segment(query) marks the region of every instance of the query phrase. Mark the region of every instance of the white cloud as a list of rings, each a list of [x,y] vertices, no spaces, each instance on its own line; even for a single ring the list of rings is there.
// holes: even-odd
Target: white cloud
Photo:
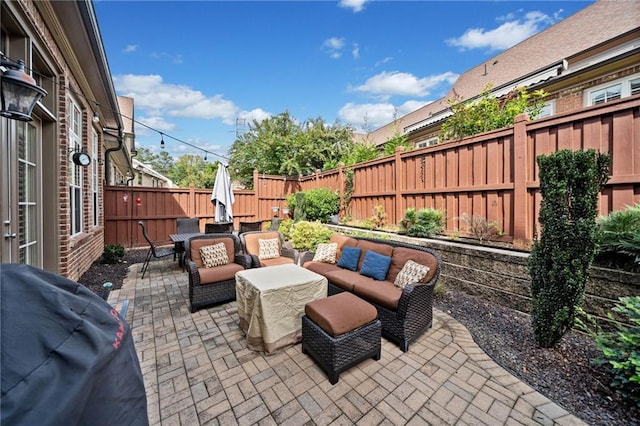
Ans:
[[[342,51],[345,45],[345,39],[336,37],[332,37],[324,41],[323,46],[323,50],[329,54],[331,58],[337,59],[342,56]]]
[[[168,122],[161,117],[155,116],[151,116],[149,117],[142,117],[136,118],[137,123],[134,125],[136,126],[135,131],[137,136],[146,136],[157,132],[153,131],[148,128],[151,128],[160,131],[169,132],[175,129],[175,123]]]
[[[352,9],[354,13],[356,13],[362,11],[364,7],[364,4],[369,0],[340,0],[339,5],[340,7]]]
[[[526,39],[540,31],[547,26],[557,21],[557,13],[553,18],[541,12],[536,11],[525,13],[522,19],[518,19],[513,13],[499,19],[505,22],[496,28],[487,30],[483,28],[476,28],[468,29],[462,36],[446,40],[446,43],[462,50],[483,48],[490,51],[503,50],[508,48]]]
[[[155,52],[150,55],[153,58],[167,61],[176,64],[181,64],[184,62],[182,56],[183,55],[178,54],[174,55],[166,52]]]
[[[136,51],[139,46],[137,45],[127,45],[123,51],[125,53],[132,53]]]
[[[375,67],[378,67],[389,62],[393,60],[393,57],[386,57],[381,60],[377,62],[376,61]]]
[[[247,124],[251,123],[254,121],[261,122],[266,119],[271,118],[272,114],[261,109],[257,108],[250,111],[242,111],[238,116],[238,118],[246,120]]]
[[[416,110],[430,102],[410,100],[398,106],[388,103],[368,103],[364,104],[348,103],[341,108],[338,113],[340,120],[349,124],[355,127],[356,131],[365,132],[369,132],[392,122],[396,119]]]
[[[135,109],[142,110],[146,114],[159,117],[166,115],[176,117],[207,119],[221,119],[224,124],[233,125],[240,109],[231,101],[227,100],[220,94],[210,97],[206,96],[201,92],[184,85],[166,84],[160,75],[135,75],[129,74],[114,76],[113,80],[118,94],[135,98]]]
[[[354,88],[353,90],[367,93],[385,98],[396,95],[403,96],[414,96],[423,97],[429,95],[430,90],[443,83],[453,84],[459,75],[449,72],[431,76],[419,78],[409,73],[404,73],[396,71],[388,72],[385,71],[370,78],[363,84]]]
[[[357,43],[353,43],[352,51],[352,55],[355,59],[359,58],[359,46]]]

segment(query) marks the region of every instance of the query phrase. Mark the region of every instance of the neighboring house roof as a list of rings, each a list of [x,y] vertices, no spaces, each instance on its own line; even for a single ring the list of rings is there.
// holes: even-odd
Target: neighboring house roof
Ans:
[[[153,169],[152,166],[139,161],[134,158],[132,161],[134,169],[143,174],[162,181],[166,182],[166,187],[174,187],[172,180],[158,172]]]
[[[481,94],[489,83],[495,90],[504,87],[505,94],[516,85],[526,86],[552,78],[564,72],[569,65],[566,60],[606,42],[638,29],[640,25],[640,7],[636,1],[600,0],[584,9],[461,74],[447,95],[376,130],[370,134],[370,139],[380,146],[393,135],[398,126],[406,132],[412,131],[441,121],[449,115],[447,99],[471,99]],[[629,44],[628,49],[635,48]]]

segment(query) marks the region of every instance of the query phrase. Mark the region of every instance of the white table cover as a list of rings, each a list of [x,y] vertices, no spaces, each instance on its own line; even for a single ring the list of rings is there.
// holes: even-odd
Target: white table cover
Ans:
[[[301,341],[301,319],[304,314],[304,308],[307,303],[327,296],[327,278],[297,265],[287,264],[282,265],[244,270],[236,273],[236,297],[241,330],[247,335],[248,349],[270,353],[278,349]]]

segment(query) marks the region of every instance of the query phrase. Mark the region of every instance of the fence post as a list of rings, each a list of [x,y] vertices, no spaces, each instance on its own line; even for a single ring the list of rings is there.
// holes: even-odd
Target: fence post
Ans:
[[[188,217],[194,217],[195,215],[195,210],[196,200],[195,189],[193,184],[189,184],[189,194],[188,213]]]
[[[344,176],[345,163],[340,161],[338,171],[338,191],[340,207],[339,208],[339,215],[341,211],[344,214],[346,210],[346,206],[344,201],[345,185],[345,174]]]
[[[527,211],[528,197],[526,182],[527,160],[527,148],[526,144],[527,140],[526,127],[528,120],[528,114],[521,114],[515,117],[515,121],[513,129],[514,133],[513,163],[512,167],[514,178],[513,205],[513,239],[528,240],[533,239],[532,224],[528,222],[533,219],[528,217]]]
[[[399,220],[399,218],[403,217],[403,201],[402,192],[404,188],[403,181],[404,174],[402,160],[401,155],[404,151],[404,148],[401,146],[397,146],[395,152],[395,174],[394,172],[395,178],[394,186],[395,192],[395,210],[392,215],[389,219],[390,222],[396,224]]]
[[[253,219],[256,220],[261,217],[259,212],[260,208],[260,186],[258,170],[256,168],[253,172],[253,185],[254,189],[253,214],[254,214]]]

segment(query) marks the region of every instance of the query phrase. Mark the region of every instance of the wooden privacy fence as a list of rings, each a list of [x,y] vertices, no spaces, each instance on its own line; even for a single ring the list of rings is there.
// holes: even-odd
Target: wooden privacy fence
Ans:
[[[612,164],[609,182],[600,195],[599,212],[602,216],[640,201],[640,95],[530,122],[524,116],[518,117],[514,126],[457,141],[405,152],[399,150],[393,155],[353,166],[349,172],[344,167],[326,172],[295,178],[254,174],[254,191],[235,191],[236,201],[233,207],[236,225],[242,220],[269,219],[272,215],[272,207],[284,208],[286,196],[301,190],[324,187],[337,191],[344,200],[348,174],[353,174],[350,201],[341,212],[359,220],[371,217],[375,206],[380,205],[388,216],[388,223],[398,223],[407,208],[433,207],[444,210],[446,215],[446,230],[452,232],[465,227],[456,219],[463,214],[477,215],[497,224],[509,239],[530,240],[535,236],[540,203],[537,156],[563,149],[594,149],[611,154]],[[211,190],[125,187],[108,187],[105,191],[105,243],[119,242],[128,246],[144,245],[141,234],[131,230],[131,223],[143,219],[148,221],[152,238],[165,239],[174,231],[176,217],[200,217],[202,221],[213,221],[214,209],[210,202]],[[126,205],[122,202],[123,194],[128,192],[133,201]],[[139,195],[142,205],[135,206]]]

